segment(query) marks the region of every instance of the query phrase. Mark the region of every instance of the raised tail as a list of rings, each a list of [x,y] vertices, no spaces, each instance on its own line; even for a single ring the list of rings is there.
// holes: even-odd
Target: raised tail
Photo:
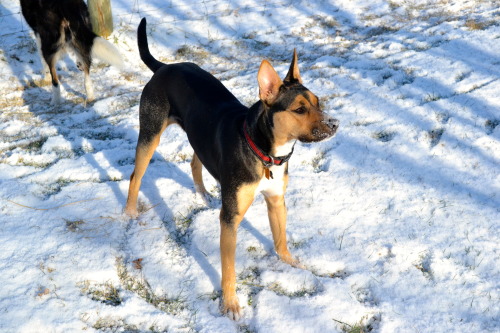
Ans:
[[[155,72],[165,64],[155,59],[151,54],[149,50],[147,37],[146,30],[146,18],[143,18],[140,23],[138,27],[137,35],[138,45],[140,56],[143,62],[147,65],[149,69]]]

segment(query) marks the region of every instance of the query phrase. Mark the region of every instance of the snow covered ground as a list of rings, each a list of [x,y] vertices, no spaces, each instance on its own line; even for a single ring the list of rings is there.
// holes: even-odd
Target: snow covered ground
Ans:
[[[41,84],[41,64],[32,34],[21,16],[18,1],[0,0],[0,279],[0,332],[164,332],[500,332],[500,3],[484,0],[324,0],[316,1],[294,0],[112,0],[115,31],[109,39],[121,50],[129,69],[124,72],[96,63],[92,71],[97,101],[85,106],[83,76],[70,56],[59,62],[64,101],[59,107],[50,107],[51,86]],[[194,61],[216,76],[248,106],[257,100],[256,75],[261,59],[268,58],[282,76],[286,73],[294,46],[298,51],[301,74],[307,87],[321,98],[325,111],[341,120],[339,132],[332,140],[312,145],[298,144],[290,163],[290,182],[287,194],[289,247],[308,269],[302,270],[282,264],[274,253],[264,200],[259,195],[239,228],[236,264],[239,296],[245,316],[237,323],[219,314],[220,275],[218,210],[221,202],[208,206],[195,194],[190,172],[192,151],[181,129],[168,128],[144,178],[140,196],[142,215],[135,221],[122,216],[138,133],[138,107],[141,89],[152,75],[139,59],[135,34],[139,19],[147,16],[151,52],[165,62]],[[216,181],[204,173],[208,190],[219,198]]]

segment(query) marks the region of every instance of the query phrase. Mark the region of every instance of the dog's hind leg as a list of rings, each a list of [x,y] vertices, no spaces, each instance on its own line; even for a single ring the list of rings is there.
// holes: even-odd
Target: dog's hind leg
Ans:
[[[195,152],[192,159],[191,164],[191,166],[192,174],[196,192],[201,195],[204,201],[209,205],[212,198],[212,197],[208,192],[205,187],[204,184],[202,177],[202,170],[203,166],[199,158]]]
[[[42,72],[43,76],[43,83],[47,83],[51,82],[50,70],[48,65],[43,55],[42,50],[42,44],[40,36],[38,33],[35,33],[36,39],[37,47],[41,60],[43,68]]]
[[[135,167],[130,177],[130,181],[127,200],[125,210],[126,214],[134,218],[138,216],[137,205],[137,201],[142,179],[153,155],[160,142],[161,134],[170,123],[166,120],[161,128],[161,130],[151,136],[149,134],[145,134],[144,130],[140,130],[135,158]]]
[[[85,77],[84,80],[85,87],[86,93],[86,98],[87,102],[91,102],[95,99],[94,94],[93,85],[91,80],[90,77],[89,69],[86,69],[84,72]]]
[[[92,82],[90,76],[90,64],[87,65],[84,61],[83,67],[84,75],[84,82],[86,94],[86,101],[91,103],[94,99],[94,91]]]
[[[56,70],[57,54],[55,53],[53,54],[48,55],[50,56],[45,56],[45,59],[48,65],[52,81],[52,96],[51,103],[52,105],[56,105],[60,104],[61,96],[59,79]]]
[[[40,36],[41,42],[41,50],[43,57],[45,61],[48,66],[51,77],[52,87],[52,97],[51,104],[56,105],[60,103],[61,97],[60,86],[58,77],[56,69],[56,63],[60,55],[60,53],[64,52],[64,48],[65,38],[64,29],[61,29],[61,31],[56,31],[44,32],[48,35],[44,36]]]
[[[90,77],[90,69],[92,61],[91,54],[91,49],[87,46],[81,42],[77,41],[76,37],[73,38],[72,46],[74,51],[77,56],[78,60],[78,68],[84,72],[84,83],[86,94],[86,101],[91,103],[94,99],[94,91],[92,81]]]

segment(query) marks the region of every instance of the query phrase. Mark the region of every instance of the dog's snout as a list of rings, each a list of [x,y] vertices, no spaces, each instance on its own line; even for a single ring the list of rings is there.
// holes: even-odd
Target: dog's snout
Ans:
[[[339,127],[340,121],[334,118],[329,118],[327,121],[329,127],[333,129],[334,130],[335,130]]]
[[[334,133],[338,129],[340,121],[332,117],[326,117],[328,118],[324,119],[324,122],[330,130]]]

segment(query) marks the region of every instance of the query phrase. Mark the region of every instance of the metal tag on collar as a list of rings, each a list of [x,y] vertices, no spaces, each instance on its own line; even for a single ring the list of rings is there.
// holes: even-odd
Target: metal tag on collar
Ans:
[[[270,160],[269,162],[265,162],[264,166],[265,165],[268,169],[269,168],[275,165],[275,161],[273,157],[269,155],[267,156]]]
[[[269,180],[270,178],[273,179],[274,179],[273,176],[273,174],[269,167],[265,167],[264,170],[265,177]]]
[[[274,164],[274,158],[271,156],[266,156],[271,160],[269,161],[263,161],[264,167],[265,177],[268,179],[273,179],[272,171],[270,169]]]

